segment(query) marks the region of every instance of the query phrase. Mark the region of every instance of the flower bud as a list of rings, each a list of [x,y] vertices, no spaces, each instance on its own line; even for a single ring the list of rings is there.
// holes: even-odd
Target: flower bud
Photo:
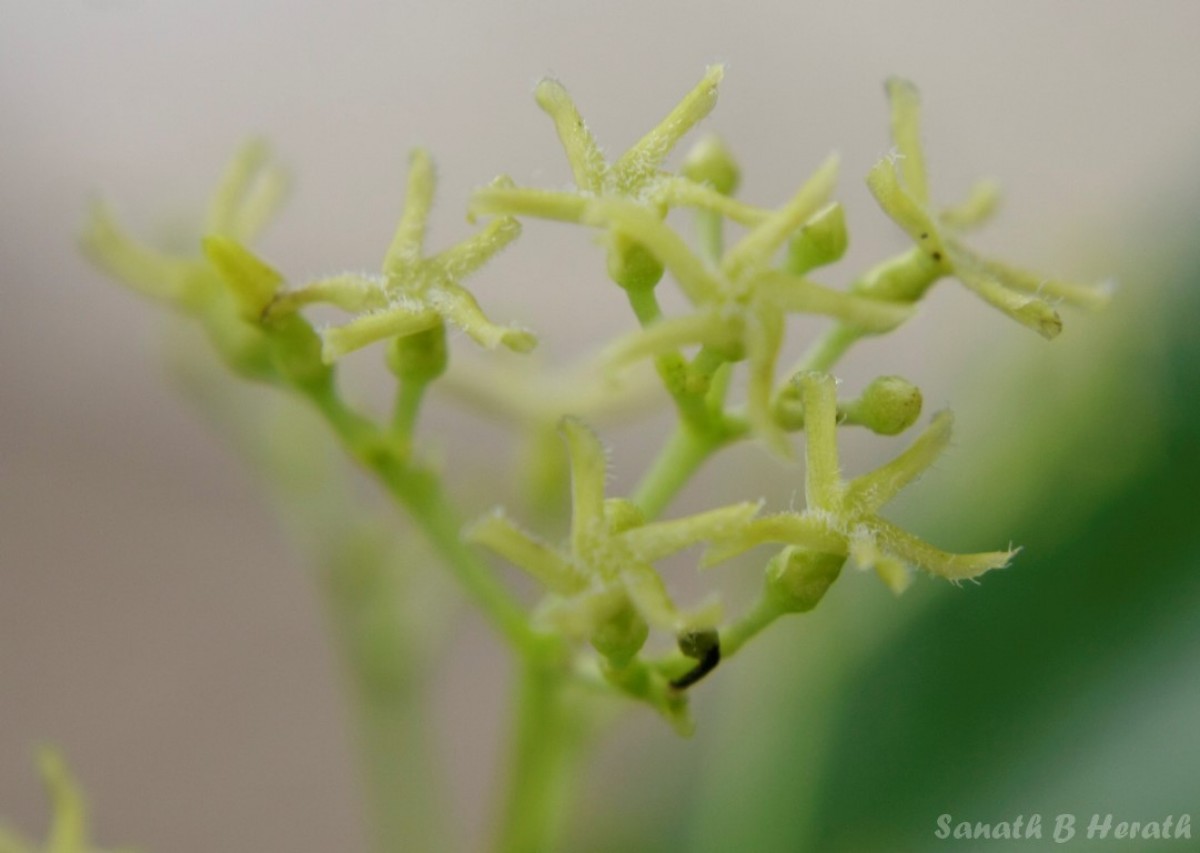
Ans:
[[[614,666],[621,667],[627,665],[643,646],[648,636],[649,630],[648,625],[631,604],[627,602],[612,618],[606,621],[593,632],[591,639],[592,646]]]
[[[641,244],[618,232],[612,234],[607,259],[607,268],[610,278],[624,289],[631,291],[647,291],[653,289],[663,277],[664,267],[654,255]]]
[[[730,151],[719,137],[709,134],[697,142],[691,149],[682,163],[681,172],[688,179],[708,185],[721,194],[729,196],[735,192],[740,182],[740,171]]]
[[[802,226],[798,234],[790,241],[786,268],[791,273],[802,274],[810,270],[836,262],[843,256],[847,248],[849,239],[844,217],[844,210],[840,204],[832,203],[816,213]]]
[[[910,382],[898,376],[884,376],[876,379],[867,386],[859,397],[842,405],[841,409],[846,422],[864,426],[881,435],[897,435],[913,425],[919,417],[922,407],[922,395],[919,388]]]
[[[273,301],[283,282],[282,276],[275,270],[260,260],[235,240],[223,236],[211,235],[202,240],[205,254],[230,288],[237,302],[240,312],[244,318],[252,322],[260,322],[268,305]]]
[[[784,612],[806,612],[815,608],[839,574],[846,560],[845,556],[818,552],[793,546],[784,549],[769,562],[766,571],[766,591],[769,598]]]
[[[446,369],[448,358],[444,323],[439,323],[431,328],[414,334],[395,337],[387,348],[386,359],[388,367],[397,378],[403,381],[425,384],[437,379]]]

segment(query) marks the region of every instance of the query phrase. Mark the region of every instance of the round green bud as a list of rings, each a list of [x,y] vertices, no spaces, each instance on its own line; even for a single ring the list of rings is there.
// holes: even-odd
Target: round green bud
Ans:
[[[624,606],[611,618],[606,621],[593,632],[591,639],[591,645],[615,667],[624,667],[641,650],[649,634],[648,624],[627,601]]]
[[[816,213],[805,223],[789,244],[787,268],[791,273],[802,274],[816,268],[836,262],[843,256],[848,246],[848,235],[842,205],[832,203]]]
[[[802,401],[798,384],[794,381],[789,381],[781,389],[772,403],[772,414],[777,424],[786,431],[796,431],[804,428],[805,421],[804,405]]]
[[[386,361],[389,369],[399,380],[426,383],[439,377],[446,369],[448,358],[444,323],[440,323],[432,328],[413,334],[395,338],[391,342],[386,351]]]
[[[607,258],[607,270],[610,278],[623,288],[632,291],[647,291],[653,289],[663,277],[664,267],[654,255],[642,245],[622,234],[618,233],[612,235]]]
[[[912,383],[898,376],[884,376],[876,379],[869,384],[858,399],[845,406],[845,414],[848,421],[862,425],[881,435],[897,435],[912,426],[920,416],[923,401],[920,389]]]
[[[790,546],[784,549],[770,561],[767,567],[765,582],[767,595],[783,612],[806,612],[816,607],[840,573],[847,557]]]
[[[292,314],[268,322],[267,329],[272,343],[273,357],[281,372],[300,385],[316,386],[328,380],[332,368],[322,359],[322,340],[307,320],[298,315]]]
[[[740,171],[732,154],[722,140],[715,135],[707,135],[693,145],[682,163],[681,173],[690,180],[706,184],[723,195],[732,195],[737,189],[740,183]]]

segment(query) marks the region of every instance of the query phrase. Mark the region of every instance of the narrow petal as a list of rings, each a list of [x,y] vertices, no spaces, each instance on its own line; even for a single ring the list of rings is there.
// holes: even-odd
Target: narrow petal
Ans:
[[[208,259],[231,288],[244,317],[252,321],[261,320],[267,307],[271,304],[283,281],[282,275],[259,259],[234,239],[217,235],[211,235],[203,240],[203,249]]]
[[[1032,329],[1048,339],[1056,337],[1062,331],[1062,320],[1056,311],[1047,303],[1042,300],[1024,295],[1008,288],[978,264],[975,258],[962,251],[955,251],[950,255],[955,277],[984,300],[1021,324]]]
[[[526,216],[564,222],[582,222],[589,203],[588,197],[574,193],[522,188],[493,186],[480,189],[473,194],[468,209],[468,216],[472,218],[485,215]]]
[[[1072,305],[1094,310],[1103,309],[1111,300],[1113,289],[1111,284],[1087,285],[1048,278],[993,260],[977,258],[980,269],[1009,288],[1034,295],[1062,301]]]
[[[500,217],[489,222],[482,230],[452,247],[441,252],[431,259],[431,263],[438,268],[450,279],[458,280],[476,271],[515,240],[521,233],[520,222],[510,217]]]
[[[724,76],[724,67],[720,65],[709,66],[702,79],[659,124],[620,157],[613,168],[619,188],[628,191],[634,189],[651,177],[661,165],[672,149],[691,128],[709,114],[716,103],[719,84]]]
[[[661,320],[643,329],[638,329],[619,338],[602,351],[600,361],[610,367],[621,367],[639,359],[666,354],[687,346],[705,344],[721,349],[728,348],[740,342],[742,326],[740,318],[715,308],[702,310],[691,314]]]
[[[1000,191],[999,184],[992,180],[981,180],[973,186],[966,200],[960,204],[944,209],[939,218],[944,225],[957,230],[968,230],[984,223],[993,216],[1000,202]]]
[[[684,206],[719,213],[731,220],[745,226],[756,226],[770,216],[770,211],[751,206],[718,192],[710,187],[685,178],[674,176],[664,178],[654,184],[651,195],[654,200],[672,207]]]
[[[608,168],[600,149],[565,88],[557,80],[545,79],[538,83],[535,89],[535,101],[552,119],[570,165],[577,187],[588,192],[597,192],[601,189],[604,176]]]
[[[911,82],[893,76],[887,81],[886,86],[891,106],[891,135],[901,157],[900,166],[905,188],[918,203],[925,204],[928,200],[927,177],[920,135],[920,104],[918,91]]]
[[[586,582],[568,561],[547,544],[520,529],[499,509],[480,519],[464,532],[465,538],[490,549],[514,565],[526,571],[551,591],[564,595],[577,593],[586,587]]]
[[[118,223],[108,207],[98,202],[92,206],[81,240],[83,250],[94,263],[110,276],[146,296],[171,301],[183,299],[190,271],[197,266],[194,262],[174,257],[151,248],[131,238]]]
[[[722,295],[722,286],[681,237],[653,213],[633,203],[622,201],[596,201],[587,211],[585,221],[589,224],[614,228],[647,248],[673,275],[688,298],[695,304],[704,304],[718,301]]]
[[[913,306],[895,302],[859,296],[831,289],[801,277],[781,272],[768,272],[758,278],[756,287],[772,304],[789,313],[811,313],[834,317],[863,332],[874,334],[890,331],[911,317],[916,312]]]
[[[842,493],[836,434],[837,424],[836,386],[833,377],[827,374],[808,372],[797,377],[805,413],[806,459],[806,505],[811,510],[836,512],[840,509]]]
[[[37,759],[42,780],[51,801],[52,818],[45,849],[54,853],[73,853],[90,849],[88,808],[82,790],[59,752],[52,747],[42,747],[38,752]]]
[[[428,151],[417,147],[411,154],[405,200],[400,220],[382,265],[385,272],[392,272],[402,263],[420,258],[424,242],[429,215],[432,205],[435,183],[435,173],[432,159]]]
[[[902,593],[911,585],[912,575],[907,565],[901,560],[892,555],[883,553],[879,548],[874,536],[867,532],[863,534],[852,537],[850,543],[850,555],[861,569],[873,569],[877,575],[896,596]]]
[[[762,506],[761,502],[745,502],[678,519],[651,523],[633,528],[621,534],[621,538],[637,558],[651,563],[703,541],[732,538],[754,517]]]
[[[487,318],[475,299],[467,290],[449,281],[445,281],[431,288],[426,296],[429,306],[447,320],[465,332],[481,346],[492,349],[502,345],[515,352],[522,353],[531,351],[536,345],[537,339],[531,332],[510,326],[498,325]]]
[[[883,519],[875,518],[870,523],[870,528],[875,535],[881,549],[912,565],[918,566],[933,574],[952,580],[962,580],[974,578],[990,570],[1008,566],[1017,550],[968,554],[956,554],[943,551]]]
[[[326,363],[330,363],[347,354],[377,341],[391,337],[411,335],[434,327],[443,320],[439,313],[418,302],[412,301],[403,301],[388,308],[362,315],[346,324],[325,329],[321,334],[323,342],[322,357]]]
[[[877,163],[868,173],[867,186],[884,212],[906,232],[914,242],[930,253],[944,255],[944,249],[936,224],[922,203],[904,188],[898,180],[896,163],[886,158]]]
[[[238,236],[237,223],[245,200],[252,186],[269,157],[269,150],[264,141],[256,139],[247,143],[240,148],[228,165],[210,202],[205,224],[205,232],[230,237]]]
[[[827,203],[836,183],[839,161],[837,154],[831,154],[793,197],[790,201],[759,224],[727,252],[722,262],[722,270],[734,280],[753,267],[770,265],[773,256],[798,229]]]
[[[760,545],[772,543],[793,545],[809,549],[816,552],[843,555],[847,553],[847,539],[845,534],[836,529],[828,514],[811,512],[797,513],[788,512],[758,518],[748,521],[742,531],[725,540],[717,541],[705,552],[701,565],[707,568]]]
[[[930,424],[914,441],[908,448],[892,460],[869,473],[856,478],[847,484],[845,498],[847,505],[852,507],[855,513],[872,514],[893,498],[906,486],[914,481],[934,463],[949,443],[952,431],[953,419],[952,413],[947,410],[935,415]]]
[[[231,228],[231,235],[244,243],[252,242],[273,218],[286,199],[291,183],[289,174],[279,166],[268,163],[263,166],[244,194],[234,217]]]
[[[572,550],[577,555],[588,550],[589,543],[602,532],[604,519],[604,498],[607,463],[604,448],[596,434],[581,421],[572,417],[564,417],[559,424],[559,430],[566,444],[571,473],[572,505],[572,519],[571,528]]]
[[[355,273],[344,273],[310,282],[299,288],[279,294],[267,310],[270,315],[282,316],[296,311],[310,304],[330,304],[352,313],[385,309],[390,302],[386,292],[386,279],[382,276],[371,276]]]

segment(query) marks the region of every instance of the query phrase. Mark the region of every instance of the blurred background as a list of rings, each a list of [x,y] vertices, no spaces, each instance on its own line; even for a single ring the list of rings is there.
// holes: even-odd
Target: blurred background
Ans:
[[[694,692],[698,737],[682,742],[646,711],[629,711],[598,746],[572,819],[570,850],[927,850],[939,815],[993,822],[1033,813],[1157,820],[1200,804],[1200,541],[1194,484],[1200,480],[1200,253],[1194,245],[1200,202],[1199,6],[1192,2],[594,3],[5,2],[0,10],[0,545],[0,816],[33,835],[47,818],[31,755],[37,742],[60,744],[90,794],[100,841],[162,851],[363,850],[350,722],[313,572],[227,436],[172,381],[178,348],[161,311],[105,280],[81,259],[75,241],[89,198],[101,193],[140,234],[167,239],[189,231],[226,159],[246,136],[264,134],[298,178],[289,206],[259,248],[291,278],[378,266],[399,208],[409,147],[430,146],[442,174],[431,245],[459,240],[469,191],[505,171],[522,184],[561,186],[570,178],[550,124],[531,101],[532,83],[548,73],[565,81],[602,145],[617,153],[658,120],[715,60],[729,63],[720,103],[705,127],[724,136],[743,164],[743,199],[780,204],[830,149],[840,150],[852,251],[825,279],[838,285],[905,243],[875,208],[861,178],[888,146],[882,80],[898,72],[921,86],[933,195],[951,203],[982,173],[1001,179],[1007,204],[976,246],[1031,268],[1087,281],[1116,276],[1122,290],[1102,317],[1067,312],[1065,334],[1049,345],[948,283],[937,286],[921,316],[897,334],[855,349],[840,372],[851,390],[884,371],[922,385],[931,411],[953,403],[960,425],[954,450],[891,514],[949,549],[1026,548],[1012,568],[960,589],[923,578],[899,601],[871,578],[850,572],[811,616],[780,624]],[[473,282],[490,314],[538,329],[546,363],[585,353],[632,322],[585,231],[533,223],[520,243]],[[508,711],[506,656],[474,614],[462,612],[440,636],[429,712],[464,848],[486,838]],[[439,397],[424,436],[447,461],[456,497],[472,513],[501,500],[516,506],[510,433]],[[803,474],[746,445],[708,466],[672,512],[758,495],[785,507]],[[614,449],[614,491],[629,489],[671,426],[665,411],[603,433]],[[845,467],[862,471],[896,451],[904,440],[847,435]],[[358,400],[386,407],[379,367],[366,354],[349,365]],[[719,570],[731,602],[749,594],[760,566],[753,560]],[[797,323],[791,353],[817,325]]]

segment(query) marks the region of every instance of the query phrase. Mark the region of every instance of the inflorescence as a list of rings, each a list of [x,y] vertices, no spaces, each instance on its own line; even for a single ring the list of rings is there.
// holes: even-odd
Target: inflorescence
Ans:
[[[893,151],[870,170],[866,183],[882,209],[914,243],[838,290],[812,277],[843,256],[848,240],[843,210],[832,198],[839,162],[832,156],[777,210],[735,201],[740,171],[724,144],[711,136],[698,142],[676,173],[663,168],[674,147],[714,107],[723,69],[717,66],[653,129],[614,161],[608,162],[564,87],[550,79],[537,84],[535,100],[554,122],[576,185],[569,190],[525,189],[503,175],[472,195],[468,217],[488,219],[480,230],[449,249],[427,256],[424,237],[435,185],[432,160],[423,149],[413,153],[402,217],[379,274],[338,274],[289,288],[282,275],[247,249],[285,196],[286,176],[258,142],[239,153],[212,201],[200,252],[189,256],[167,255],[130,238],[104,207],[95,208],[83,241],[92,259],[112,276],[199,319],[230,366],[241,375],[302,392],[326,415],[358,460],[379,474],[403,500],[423,493],[413,484],[428,473],[411,436],[422,391],[447,369],[446,325],[457,327],[481,347],[526,353],[537,344],[531,331],[491,321],[462,281],[519,238],[522,220],[550,220],[593,229],[601,236],[608,276],[624,291],[640,326],[602,349],[586,389],[534,403],[509,372],[466,385],[472,396],[543,438],[557,419],[570,478],[570,533],[562,544],[544,541],[499,509],[468,526],[463,536],[530,574],[546,593],[525,619],[529,635],[559,637],[575,649],[577,670],[659,709],[686,730],[686,689],[778,616],[814,608],[848,561],[873,570],[897,593],[909,583],[914,567],[956,582],[1008,565],[1014,550],[951,555],[881,517],[881,508],[932,465],[949,442],[952,417],[943,411],[893,461],[847,481],[838,466],[837,428],[856,424],[886,436],[912,428],[921,414],[921,391],[902,377],[881,376],[857,397],[839,401],[830,369],[859,338],[889,333],[911,318],[934,282],[951,277],[1014,320],[1050,339],[1062,330],[1057,302],[1097,309],[1108,300],[1107,290],[1037,276],[971,251],[963,237],[993,214],[996,186],[983,181],[957,207],[935,208],[929,198],[915,87],[899,79],[888,81]],[[805,509],[765,514],[761,501],[743,499],[692,516],[658,521],[664,508],[709,454],[748,436],[786,460],[797,431],[805,432]],[[677,432],[634,493],[623,498],[605,493],[605,447],[581,417],[601,417],[607,400],[624,405],[612,381],[640,359],[652,361],[680,416]],[[761,599],[746,615],[727,622],[715,597],[687,606],[676,604],[656,567],[658,560],[702,542],[706,566],[767,543],[779,548],[767,563]],[[394,424],[380,431],[340,402],[333,365],[343,356],[377,342],[387,343],[387,362],[401,385]],[[778,367],[790,314],[818,314],[832,321],[792,370]],[[666,317],[655,294],[667,272],[690,306]],[[319,331],[303,314],[313,304],[332,304],[352,317]],[[644,651],[651,628],[672,634],[680,651],[653,659]],[[693,243],[665,221],[671,208],[694,210],[698,237]],[[745,399],[730,403],[731,379],[744,364]],[[725,246],[727,221],[742,229],[740,237]]]

